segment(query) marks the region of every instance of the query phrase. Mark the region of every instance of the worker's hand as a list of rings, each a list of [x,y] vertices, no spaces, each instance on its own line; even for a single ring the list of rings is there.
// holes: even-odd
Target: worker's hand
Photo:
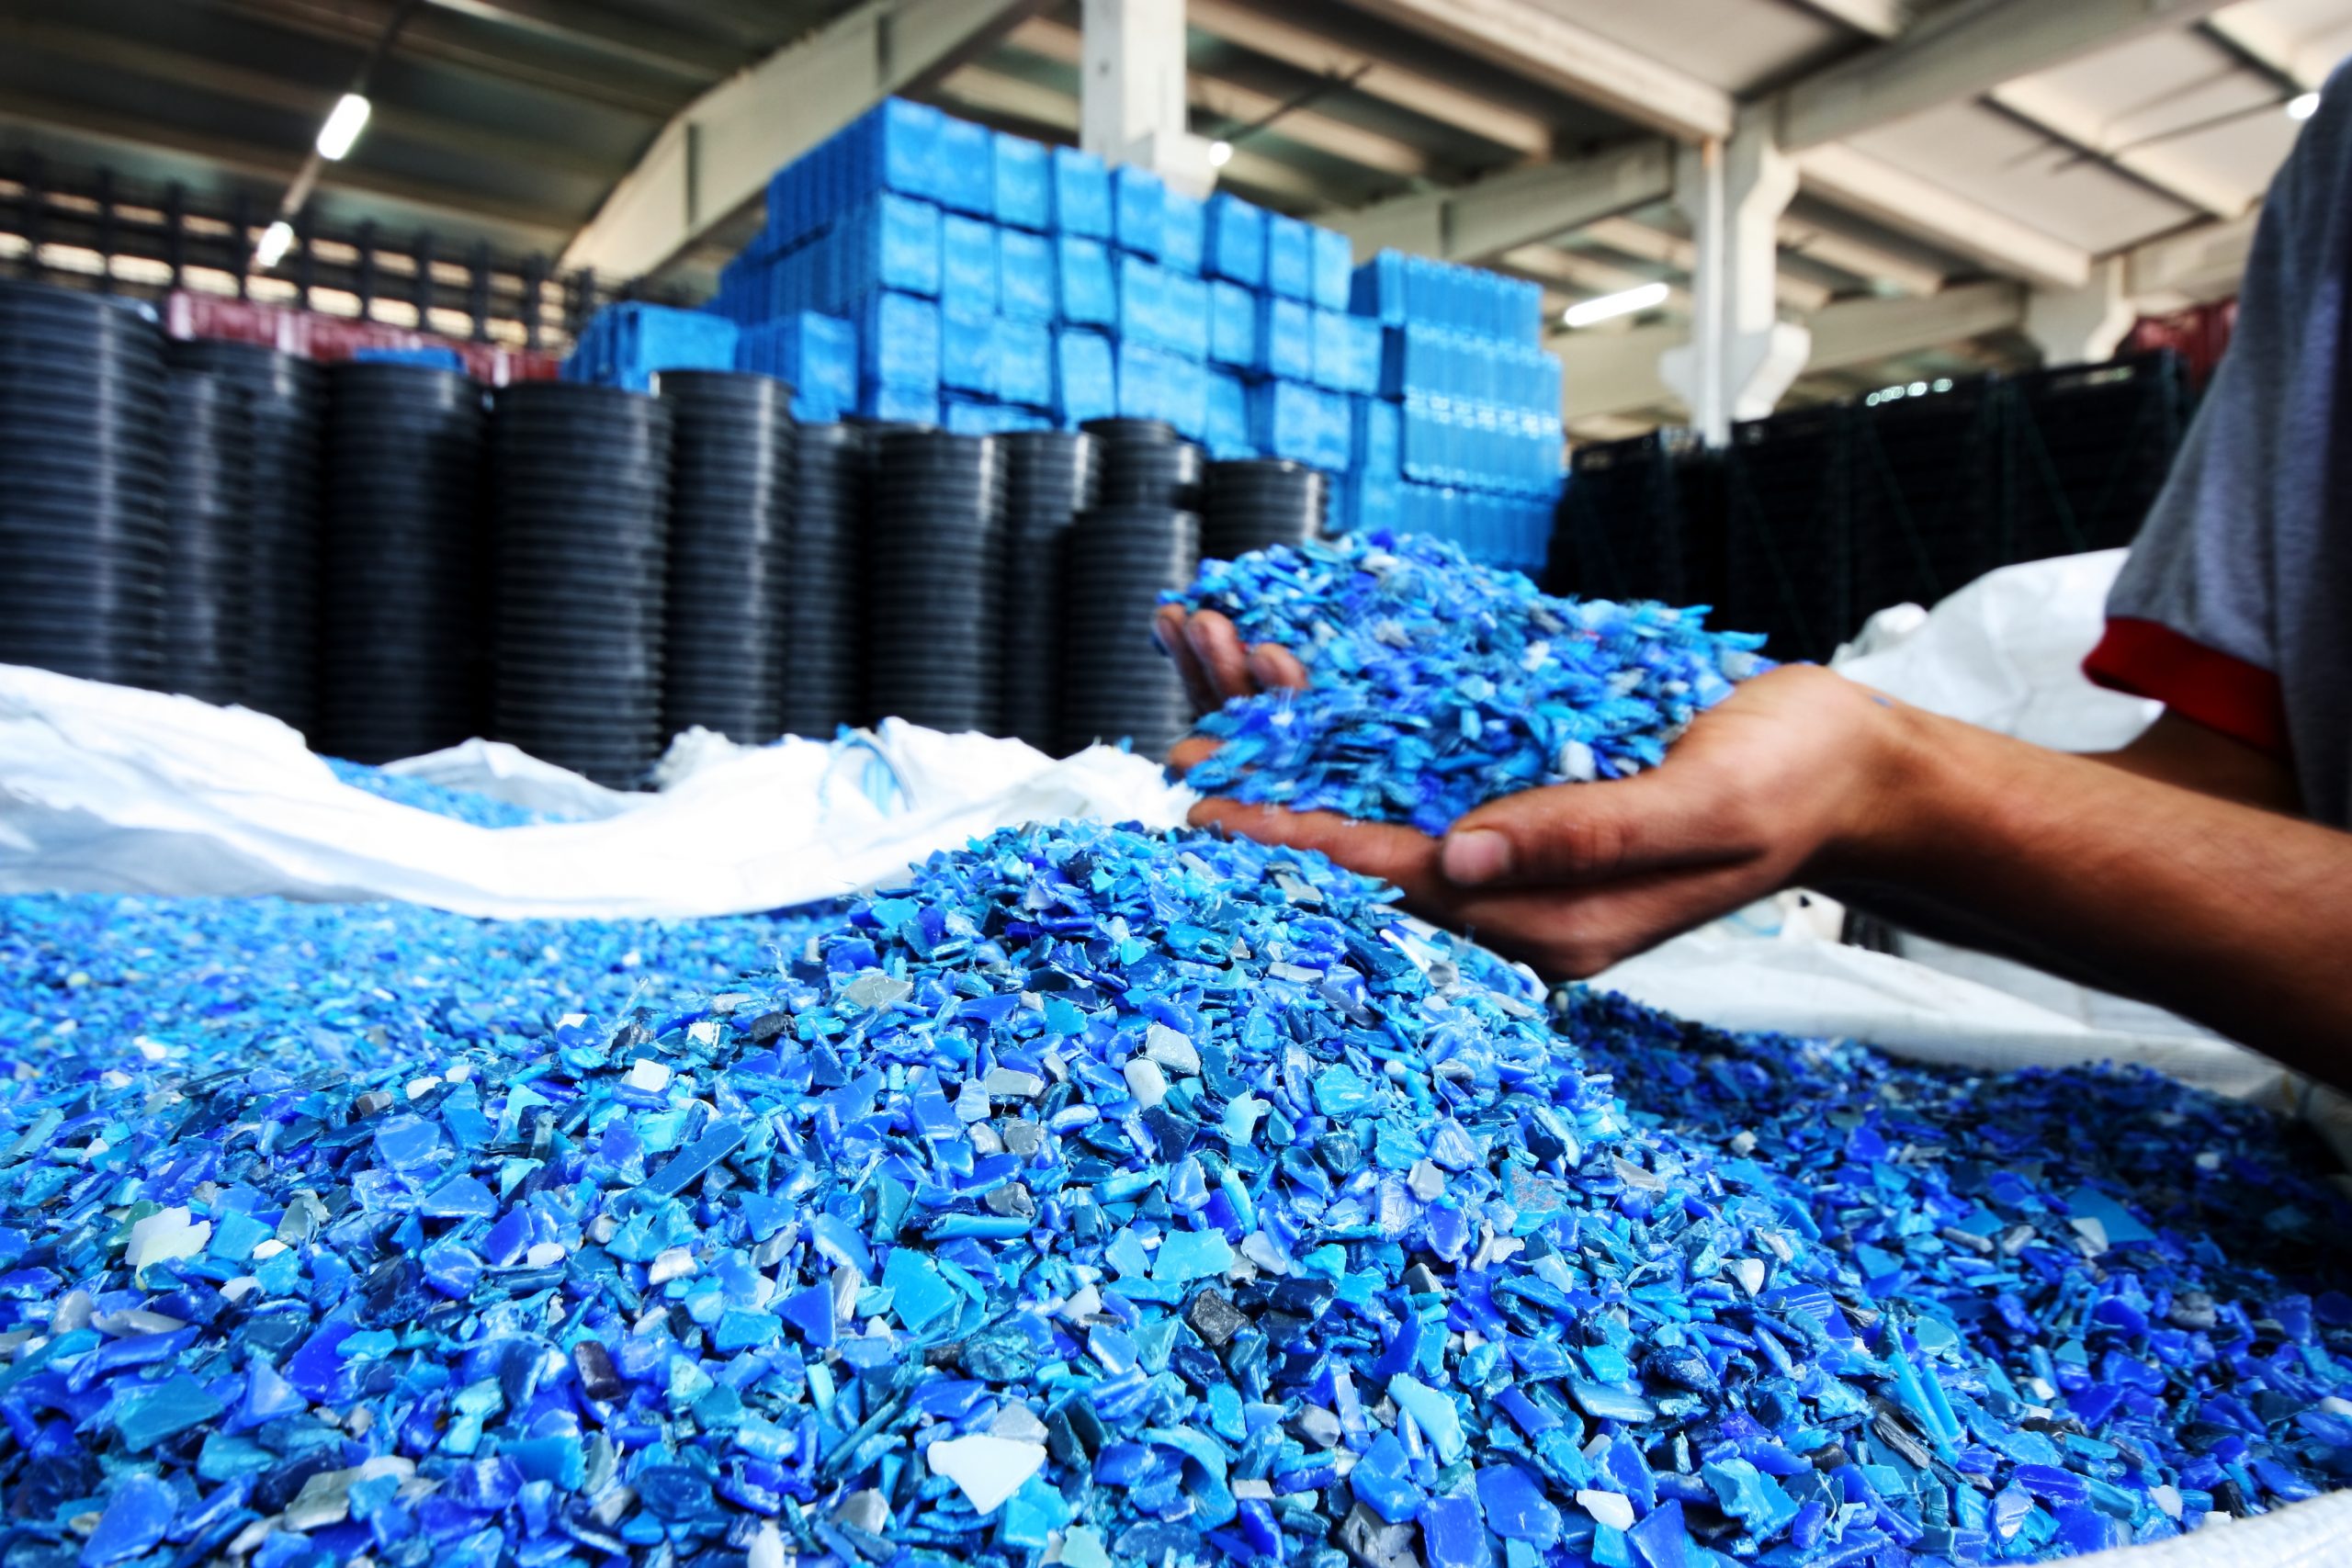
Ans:
[[[1217,611],[1204,610],[1189,614],[1173,604],[1161,606],[1155,618],[1152,635],[1178,669],[1196,714],[1216,711],[1229,698],[1281,687],[1304,690],[1307,683],[1306,672],[1294,654],[1271,641],[1246,649],[1231,620]],[[1192,761],[1204,753],[1194,750]]]
[[[1409,909],[1531,964],[1548,979],[1582,978],[1666,939],[1798,882],[1819,886],[1868,875],[1900,809],[1906,750],[1906,709],[1817,667],[1791,666],[1758,676],[1696,721],[1659,768],[1626,780],[1559,785],[1507,795],[1464,815],[1442,840],[1408,828],[1218,799],[1202,801],[1192,818],[1264,841],[1321,851],[1344,866],[1398,885]],[[1171,761],[1187,768],[1214,746],[1197,738],[1180,746]]]

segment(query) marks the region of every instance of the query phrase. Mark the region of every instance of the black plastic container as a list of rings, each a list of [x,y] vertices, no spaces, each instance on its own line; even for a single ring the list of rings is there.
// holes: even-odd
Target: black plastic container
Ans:
[[[650,396],[576,383],[532,382],[512,385],[496,395],[491,421],[492,528],[496,631],[492,713],[494,732],[536,755],[616,788],[639,784],[662,743],[672,409]]]
[[[28,283],[0,282],[0,661],[33,665],[84,678],[139,685],[156,685],[164,673],[164,587],[169,554],[167,398],[164,340],[157,325],[128,302]]]

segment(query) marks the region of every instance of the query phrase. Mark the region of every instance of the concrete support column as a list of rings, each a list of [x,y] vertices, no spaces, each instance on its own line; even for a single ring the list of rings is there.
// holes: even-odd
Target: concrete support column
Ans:
[[[1693,426],[1710,445],[1724,445],[1734,421],[1765,417],[1804,367],[1811,344],[1806,329],[1779,321],[1776,296],[1778,222],[1797,191],[1795,163],[1777,147],[1765,122],[1743,123],[1727,141],[1711,141],[1679,154],[1674,197],[1691,223],[1695,244],[1690,342],[1668,351],[1660,359],[1661,378],[1686,401]]]
[[[2028,295],[2024,326],[2026,333],[2040,351],[2045,367],[2101,362],[2110,357],[2136,321],[2137,311],[2127,291],[2124,258],[2116,257],[2094,264],[2088,282],[2068,289],[2036,288]]]
[[[1205,197],[1216,182],[1207,140],[1189,133],[1184,0],[1083,0],[1080,145],[1114,165],[1132,164],[1150,169],[1177,189]]]

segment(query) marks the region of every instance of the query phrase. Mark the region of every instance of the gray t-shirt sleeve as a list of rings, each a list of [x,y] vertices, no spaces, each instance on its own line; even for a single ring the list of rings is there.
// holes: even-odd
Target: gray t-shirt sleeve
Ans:
[[[2338,71],[2273,185],[2256,229],[2231,344],[2109,601],[2109,634],[2086,665],[2096,680],[2162,700],[2185,716],[2294,761],[2313,816],[2344,821],[2352,753],[2352,358],[2346,296],[2352,284],[2352,68]]]

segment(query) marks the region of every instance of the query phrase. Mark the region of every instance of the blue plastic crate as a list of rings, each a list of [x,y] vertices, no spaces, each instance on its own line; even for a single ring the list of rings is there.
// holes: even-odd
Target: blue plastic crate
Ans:
[[[1118,295],[1117,329],[1124,338],[1155,348],[1172,348],[1166,274],[1154,261],[1123,250],[1115,258]]]
[[[1310,299],[1318,309],[1344,311],[1350,308],[1353,265],[1351,243],[1347,235],[1329,229],[1310,226]]]
[[[1402,325],[1406,319],[1403,271],[1407,257],[1396,250],[1384,250],[1355,269],[1351,281],[1351,308],[1352,313],[1372,318],[1386,325]]]
[[[567,366],[567,378],[645,391],[654,373],[666,369],[731,369],[734,364],[739,328],[732,321],[713,313],[628,301],[605,307],[593,318]]]
[[[1091,419],[1114,416],[1118,411],[1116,366],[1112,340],[1102,333],[1072,328],[1057,329],[1053,343],[1054,363],[1053,411],[1061,428],[1073,428]]]
[[[1166,188],[1161,177],[1148,170],[1133,165],[1122,165],[1112,171],[1114,241],[1121,250],[1157,259],[1162,253],[1165,240]]]
[[[1119,321],[1119,298],[1107,246],[1101,241],[1064,234],[1054,241],[1057,290],[1057,320],[1069,323],[1113,327]]]
[[[841,212],[886,189],[925,199],[938,199],[941,171],[938,143],[948,120],[937,108],[893,97],[880,103],[806,155],[778,172],[767,188],[768,226],[774,242],[792,242],[831,222]]]
[[[1053,226],[1062,233],[1108,241],[1114,232],[1110,172],[1099,156],[1071,148],[1055,148],[1052,152]]]
[[[1348,390],[1347,379],[1351,368],[1352,343],[1345,328],[1351,318],[1337,311],[1317,308],[1311,309],[1312,371],[1309,379],[1317,386],[1335,390]]]
[[[463,356],[454,348],[433,346],[407,347],[363,346],[355,349],[350,357],[354,363],[398,364],[465,373],[466,366]]]
[[[1353,447],[1351,401],[1345,394],[1313,388],[1316,409],[1314,456],[1307,461],[1334,474],[1347,471],[1351,464]]]
[[[1268,379],[1251,387],[1251,440],[1266,455],[1314,464],[1321,448],[1320,430],[1322,412],[1316,389],[1301,382],[1285,379]]]
[[[1055,254],[1053,242],[1045,235],[1010,228],[996,232],[999,259],[999,308],[1003,314],[1023,320],[1048,322],[1055,317]]]
[[[1168,355],[1159,372],[1165,379],[1159,416],[1168,421],[1182,437],[1198,443],[1205,438],[1207,422],[1208,368],[1202,361]]]
[[[1051,226],[1050,157],[1044,144],[1000,131],[993,137],[993,216],[998,222],[1023,230],[1043,231]]]
[[[1397,404],[1376,399],[1357,397],[1351,400],[1356,471],[1374,479],[1392,482],[1401,476],[1401,410]]]
[[[801,311],[742,330],[738,344],[736,367],[779,378],[794,387],[794,417],[808,423],[831,423],[855,408],[858,381],[855,331],[847,321],[813,311]]]
[[[940,295],[944,310],[970,315],[992,315],[997,311],[999,296],[999,262],[997,231],[991,222],[956,213],[944,214],[941,223]]]
[[[1207,205],[1203,200],[1168,187],[1163,199],[1162,263],[1173,272],[1198,276],[1203,270]]]
[[[995,392],[1001,402],[1038,409],[1049,408],[1053,401],[1052,333],[1044,322],[1000,316],[994,323]]]
[[[1313,275],[1311,228],[1306,222],[1276,213],[1266,214],[1266,288],[1272,294],[1303,301],[1312,295]]]
[[[1267,213],[1261,209],[1229,194],[1220,193],[1213,197],[1208,205],[1204,268],[1208,274],[1253,288],[1261,287],[1265,281]]]
[[[1209,284],[1203,278],[1163,269],[1161,285],[1169,346],[1189,359],[1199,361],[1207,359],[1212,328]]]
[[[857,412],[867,418],[886,422],[936,426],[941,420],[941,403],[938,389],[884,384],[868,384],[862,387]]]
[[[1313,311],[1303,300],[1260,296],[1258,373],[1282,379],[1305,382],[1312,378],[1314,360]]]
[[[934,393],[941,379],[941,319],[937,302],[907,294],[886,291],[868,296],[858,321],[862,382]]]
[[[1214,459],[1224,460],[1251,457],[1259,454],[1250,431],[1249,385],[1238,376],[1210,368],[1206,373],[1204,443]]]
[[[983,126],[943,115],[938,135],[937,198],[944,208],[986,219],[994,208],[994,165],[993,133]]]
[[[936,296],[942,288],[943,238],[942,213],[933,203],[885,191],[848,215],[825,241],[842,251],[844,269],[820,295],[828,304],[864,294],[876,288]]]
[[[943,308],[940,325],[940,384],[950,390],[992,395],[997,392],[995,321],[993,312],[967,312],[953,308]]]
[[[1208,285],[1210,324],[1208,357],[1216,363],[1249,371],[1259,367],[1259,306],[1257,295],[1242,285],[1218,279]]]
[[[1381,529],[1402,529],[1401,484],[1394,479],[1378,479],[1357,473],[1341,487],[1337,512],[1336,532],[1369,532]]]

